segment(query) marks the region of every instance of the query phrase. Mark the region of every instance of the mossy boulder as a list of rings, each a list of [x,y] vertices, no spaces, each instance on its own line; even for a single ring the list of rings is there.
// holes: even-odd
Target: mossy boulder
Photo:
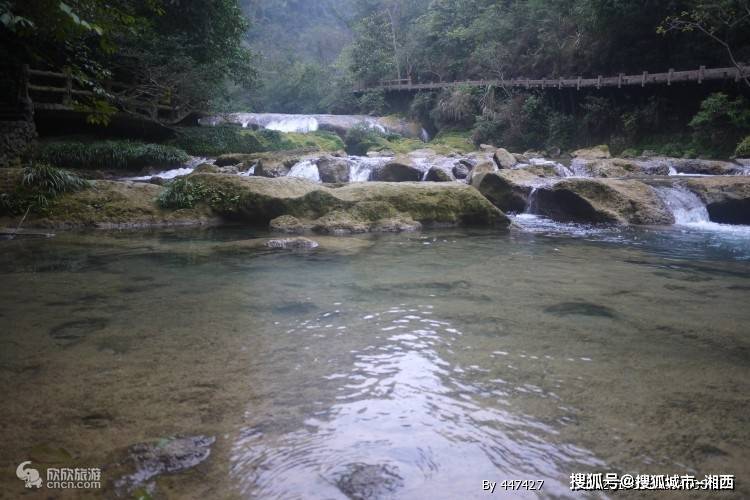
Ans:
[[[353,183],[338,187],[329,187],[302,179],[285,177],[272,179],[260,177],[247,177],[210,174],[198,174],[193,179],[205,185],[208,191],[226,193],[236,202],[220,204],[215,203],[211,205],[225,215],[254,223],[267,224],[274,219],[286,215],[295,217],[302,221],[315,221],[331,213],[342,212],[357,222],[366,220],[370,224],[399,217],[424,224],[453,224],[506,225],[510,223],[505,215],[486,200],[472,187],[458,183],[425,183],[407,182],[393,183],[379,182]],[[339,213],[330,218],[332,224],[343,219]]]
[[[540,188],[536,191],[535,206],[537,213],[548,216],[556,220],[586,222],[600,222],[622,224],[674,224],[674,218],[669,210],[651,187],[639,181],[633,180],[598,179],[565,179],[553,185]]]
[[[230,154],[224,154],[219,156],[215,161],[215,165],[220,167],[240,165],[239,164],[250,166],[257,160],[257,155],[251,154],[246,154],[232,153]]]
[[[710,220],[719,223],[750,225],[750,176],[726,176],[724,177],[711,177],[693,178],[679,181],[682,185],[697,195],[706,205]]]
[[[201,163],[195,168],[191,174],[206,173],[218,173],[222,170],[217,165],[206,163]]]
[[[425,180],[431,182],[450,182],[456,180],[452,177],[451,173],[437,166],[432,166],[428,171],[426,175]]]
[[[482,174],[491,173],[498,171],[498,169],[495,163],[491,161],[484,161],[479,163],[472,169],[470,174],[468,178],[468,182],[471,183],[473,178]]]
[[[497,172],[488,172],[472,176],[471,185],[475,188],[494,205],[503,211],[519,213],[524,211],[528,202],[528,197],[539,177],[533,173],[523,169],[515,170],[501,170]]]
[[[407,156],[400,155],[387,163],[383,166],[373,171],[372,176],[373,180],[384,182],[413,182],[421,180],[423,172],[415,166],[413,160]]]
[[[273,178],[282,177],[287,176],[292,166],[297,163],[298,160],[286,159],[288,160],[281,160],[264,158],[259,160],[258,160],[255,171],[255,175],[258,176]]]

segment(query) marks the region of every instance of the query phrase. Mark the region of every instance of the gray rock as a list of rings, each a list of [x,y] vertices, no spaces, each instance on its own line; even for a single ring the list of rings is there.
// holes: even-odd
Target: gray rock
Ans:
[[[347,497],[353,500],[369,500],[390,497],[404,484],[403,478],[398,473],[398,468],[388,465],[374,465],[359,463],[347,465],[345,471],[335,478],[335,483],[339,490]]]
[[[435,182],[450,182],[455,180],[450,173],[445,170],[435,166],[432,166],[429,170],[425,178],[426,181]]]
[[[470,174],[473,165],[469,162],[465,160],[458,160],[454,165],[452,172],[456,179],[466,179]]]
[[[327,183],[343,183],[350,181],[349,172],[350,171],[348,162],[344,159],[330,156],[324,156],[317,161],[317,166],[321,181]]]
[[[494,152],[493,159],[499,169],[510,169],[518,163],[514,155],[513,155],[503,148],[499,148]]]
[[[413,182],[420,181],[422,177],[422,171],[416,167],[411,159],[405,156],[400,156],[395,158],[383,166],[373,171],[372,176],[374,181],[391,182]]]

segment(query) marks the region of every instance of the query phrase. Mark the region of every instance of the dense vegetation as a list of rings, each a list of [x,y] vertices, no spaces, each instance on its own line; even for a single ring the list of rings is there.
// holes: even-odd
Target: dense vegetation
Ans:
[[[62,168],[126,170],[136,170],[146,167],[173,167],[186,163],[189,159],[188,154],[184,151],[174,147],[156,144],[147,144],[129,141],[63,142],[56,141],[43,144],[39,147],[38,154],[40,160]]]

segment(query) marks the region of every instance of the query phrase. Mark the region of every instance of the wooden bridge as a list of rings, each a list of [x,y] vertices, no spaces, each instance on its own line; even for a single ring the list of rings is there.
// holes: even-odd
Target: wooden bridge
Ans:
[[[714,68],[707,68],[701,65],[697,70],[683,71],[677,71],[670,69],[664,73],[650,73],[645,71],[639,74],[629,75],[621,73],[616,76],[589,78],[578,76],[574,78],[554,78],[532,79],[527,78],[467,80],[461,81],[418,83],[413,82],[411,78],[395,80],[383,80],[377,84],[368,86],[362,85],[355,87],[354,92],[359,93],[372,90],[403,91],[436,90],[466,86],[477,87],[494,86],[508,88],[537,89],[594,88],[611,87],[622,88],[623,86],[670,85],[677,83],[696,83],[700,84],[705,81],[722,80],[731,80],[737,82],[750,77],[750,66]]]
[[[82,87],[68,69],[61,72],[34,69],[23,65],[20,88],[21,100],[25,100],[36,110],[67,111],[80,111],[81,107],[76,104],[76,97],[92,98],[97,97],[102,97],[122,110],[137,117],[168,125],[178,123],[194,111],[170,104],[169,95],[152,95],[141,93],[138,98],[128,96],[127,91],[133,87],[117,82],[107,82],[105,86],[108,96],[101,96],[92,91]]]

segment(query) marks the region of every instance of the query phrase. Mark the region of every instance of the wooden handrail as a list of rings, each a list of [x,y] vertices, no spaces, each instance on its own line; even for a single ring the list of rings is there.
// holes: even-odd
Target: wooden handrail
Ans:
[[[445,82],[412,83],[411,79],[385,80],[376,85],[370,86],[359,86],[355,88],[355,92],[380,89],[389,90],[423,90],[448,88],[460,86],[478,86],[495,85],[509,87],[542,88],[554,88],[558,89],[569,88],[579,89],[589,87],[618,87],[638,85],[644,87],[648,84],[662,84],[671,85],[678,82],[695,82],[701,84],[705,81],[712,80],[731,80],[738,81],[750,74],[750,66],[743,66],[739,69],[735,67],[707,68],[701,65],[697,70],[677,71],[671,69],[663,73],[650,73],[645,71],[639,74],[629,75],[621,73],[616,76],[606,77],[600,75],[595,78],[584,78],[580,76],[572,78],[564,78],[560,77],[536,79],[519,78],[487,80],[469,80]]]

